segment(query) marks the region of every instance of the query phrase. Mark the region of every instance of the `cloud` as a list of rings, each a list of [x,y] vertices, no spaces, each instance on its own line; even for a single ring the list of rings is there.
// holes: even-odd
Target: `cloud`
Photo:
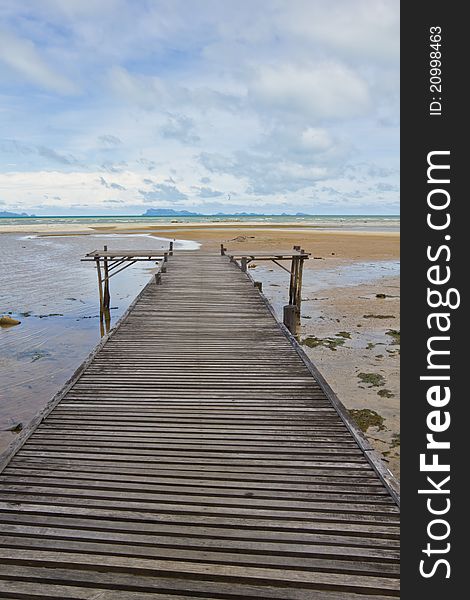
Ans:
[[[315,120],[353,117],[365,114],[370,107],[371,101],[367,84],[361,76],[345,65],[334,61],[324,61],[324,62],[306,65],[284,64],[273,66],[263,66],[256,69],[255,74],[249,86],[249,94],[255,103],[265,107],[282,111],[301,113],[306,116]]]
[[[203,198],[211,198],[220,197],[224,196],[224,193],[220,191],[212,189],[208,187],[201,187],[193,186],[193,189],[198,191],[198,197]]]
[[[0,140],[0,152],[10,155],[17,154],[21,156],[40,157],[45,158],[48,164],[50,162],[62,165],[73,165],[79,162],[72,154],[66,155],[46,146],[38,145],[39,146],[25,144],[17,140],[8,139]]]
[[[290,161],[279,162],[276,156],[257,154],[250,152],[241,151],[229,156],[225,156],[203,153],[199,157],[201,162],[207,170],[213,173],[219,173],[230,174],[237,178],[243,178],[247,183],[246,191],[250,194],[266,195],[299,191],[304,188],[313,186],[316,181],[324,179],[332,173],[327,167],[314,165],[304,165]]]
[[[151,171],[155,170],[156,166],[157,166],[155,161],[147,159],[148,158],[139,158],[136,162],[141,166],[143,166],[146,170]]]
[[[29,39],[22,39],[8,32],[0,31],[0,62],[2,62],[13,71],[22,77],[28,83],[62,94],[73,94],[77,92],[76,85],[66,77],[62,75],[52,68],[47,63],[40,55],[34,44]]]
[[[102,185],[108,189],[112,189],[124,191],[127,189],[125,187],[119,184],[113,182],[109,183],[101,176],[100,175],[99,180],[101,184]]]
[[[198,143],[200,141],[200,137],[194,133],[195,126],[194,125],[194,121],[190,118],[183,115],[170,115],[166,124],[160,128],[160,132],[163,137],[167,139],[174,139],[183,143],[194,144]]]
[[[300,0],[289,4],[289,9],[284,5],[284,10],[279,14],[278,21],[282,20],[281,27],[295,37],[303,39],[309,46],[326,49],[347,60],[355,60],[391,63],[398,61],[399,51],[399,6],[395,0],[339,0],[334,2],[330,0]]]
[[[128,163],[125,161],[120,161],[118,162],[105,162],[100,165],[103,170],[109,173],[121,173],[128,167]]]
[[[39,146],[35,149],[39,155],[56,162],[66,165],[70,165],[77,162],[76,158],[72,156],[66,156],[55,151],[55,150],[43,146]]]
[[[98,137],[98,141],[102,144],[109,147],[113,147],[122,144],[122,140],[116,136],[109,134],[105,134],[107,135],[102,135]]]
[[[131,104],[135,104],[148,110],[155,110],[161,105],[163,100],[169,101],[169,99],[164,82],[154,75],[150,77],[141,75],[137,76],[132,75],[125,67],[114,66],[109,70],[108,77],[108,81],[111,88],[114,92],[122,98],[127,100]]]
[[[389,191],[394,192],[398,192],[398,186],[385,182],[379,182],[375,184],[375,189],[380,192],[387,192]]]
[[[155,201],[173,202],[178,201],[187,200],[187,195],[181,192],[177,187],[173,185],[161,184],[154,184],[152,191],[139,190],[140,195],[144,198],[146,202]]]

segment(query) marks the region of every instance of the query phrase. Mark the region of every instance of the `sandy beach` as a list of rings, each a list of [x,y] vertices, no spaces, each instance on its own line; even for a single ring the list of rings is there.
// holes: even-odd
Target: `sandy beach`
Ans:
[[[0,233],[32,235],[57,239],[64,243],[68,236],[101,236],[113,235],[144,234],[167,239],[190,240],[198,242],[203,250],[219,252],[221,242],[230,249],[271,250],[288,250],[298,244],[312,255],[307,263],[303,290],[302,327],[299,339],[306,351],[345,405],[350,410],[377,450],[381,452],[394,474],[399,477],[400,436],[399,429],[399,282],[398,274],[399,236],[397,232],[326,230],[307,224],[249,222],[179,223],[109,223],[91,224],[84,221],[78,224],[29,224],[0,225]],[[280,313],[287,291],[287,286],[280,269],[271,263],[252,265],[251,276],[263,282],[263,290]],[[90,250],[97,246],[98,240],[89,239]],[[114,237],[109,237],[109,245],[112,249]]]

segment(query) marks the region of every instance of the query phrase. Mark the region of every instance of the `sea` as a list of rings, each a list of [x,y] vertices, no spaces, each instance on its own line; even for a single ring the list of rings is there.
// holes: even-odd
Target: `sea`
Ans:
[[[370,230],[385,231],[399,231],[399,215],[329,215],[307,216],[263,215],[250,216],[236,215],[208,215],[191,217],[175,216],[110,216],[38,217],[0,218],[0,226],[6,225],[15,226],[20,225],[34,228],[35,225],[79,225],[86,221],[92,225],[98,225],[103,222],[117,224],[138,224],[155,225],[169,223],[217,223],[234,222],[246,223],[254,221],[267,224],[272,223],[307,225],[315,228],[326,229]]]

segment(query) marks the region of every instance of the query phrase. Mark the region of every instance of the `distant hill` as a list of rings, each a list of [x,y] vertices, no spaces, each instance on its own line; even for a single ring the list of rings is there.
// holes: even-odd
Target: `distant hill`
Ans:
[[[36,215],[29,215],[26,213],[17,213],[6,211],[0,211],[0,218],[14,218],[29,217],[33,217]]]
[[[226,217],[231,217],[235,216],[248,217],[277,216],[312,216],[306,213],[300,213],[290,214],[284,213],[277,215],[268,215],[261,213],[248,212],[226,213],[219,212],[215,214],[207,215],[200,213],[183,210],[176,210],[167,208],[161,209],[150,208],[141,216],[182,217],[205,217],[209,216]]]
[[[147,210],[142,216],[160,216],[164,217],[173,216],[183,216],[187,217],[190,216],[205,216],[199,213],[191,212],[184,210],[162,209],[152,209]]]

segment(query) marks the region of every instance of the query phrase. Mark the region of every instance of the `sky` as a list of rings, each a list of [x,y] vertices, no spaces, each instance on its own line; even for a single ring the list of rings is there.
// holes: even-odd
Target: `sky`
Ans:
[[[150,208],[169,208],[207,213],[232,212],[335,214],[399,214],[399,0],[81,0],[0,0],[0,211],[23,211],[38,215],[141,214]]]

